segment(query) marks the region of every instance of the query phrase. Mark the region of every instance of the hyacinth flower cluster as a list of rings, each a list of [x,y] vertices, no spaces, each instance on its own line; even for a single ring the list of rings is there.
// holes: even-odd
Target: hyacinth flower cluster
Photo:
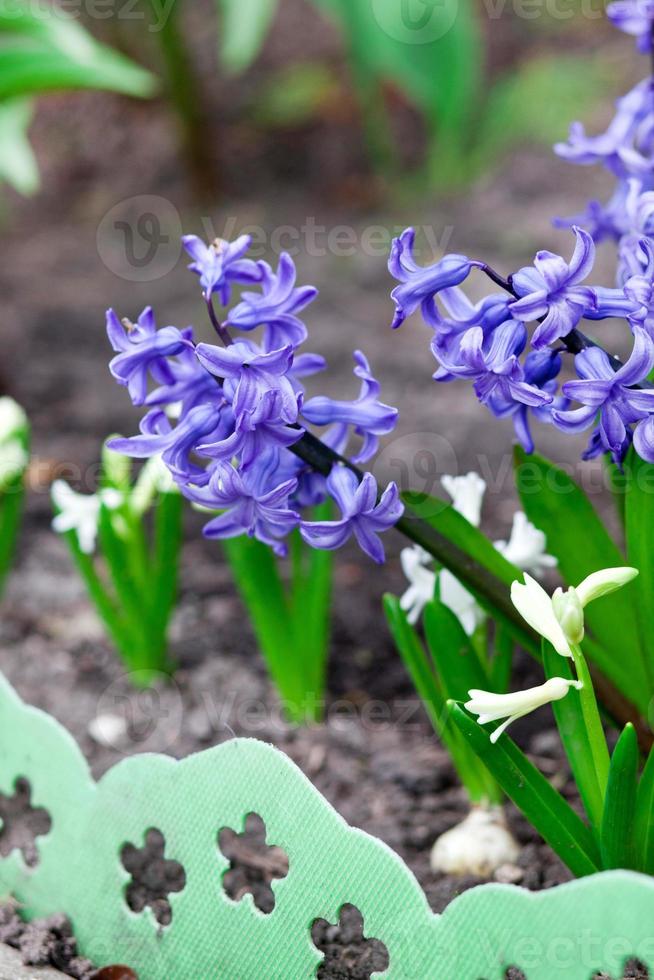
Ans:
[[[200,509],[215,513],[203,529],[207,538],[226,539],[247,535],[269,545],[279,556],[286,553],[288,535],[297,528],[306,542],[317,549],[336,550],[352,536],[375,562],[384,561],[384,547],[379,535],[395,525],[404,510],[394,483],[380,493],[372,473],[360,474],[355,468],[375,455],[381,437],[394,430],[399,412],[380,400],[380,388],[363,353],[354,351],[354,373],[359,383],[359,397],[349,402],[321,396],[307,397],[304,382],[327,368],[323,357],[300,350],[309,333],[300,315],[318,295],[314,287],[296,287],[296,268],[290,255],[282,253],[277,269],[248,257],[250,237],[243,236],[231,244],[219,240],[208,245],[193,235],[182,240],[192,260],[190,268],[197,276],[218,343],[196,343],[193,328],[157,327],[152,309],[146,309],[135,323],[120,319],[112,310],[107,315],[107,332],[115,354],[110,366],[114,379],[127,388],[133,403],[146,409],[138,436],[111,441],[113,450],[136,458],[160,455],[181,492]],[[321,427],[323,444],[334,464],[321,473],[311,466],[310,426]],[[327,522],[307,519],[306,510],[328,499],[335,501],[340,516]],[[231,307],[234,287],[245,287]]]
[[[575,240],[570,259],[543,249],[531,264],[504,278],[482,261],[451,253],[427,268],[416,260],[414,231],[410,229],[394,242],[389,267],[399,285],[393,290],[396,329],[417,309],[433,334],[431,346],[438,368],[434,376],[438,382],[469,380],[478,398],[498,418],[512,418],[518,440],[527,452],[533,451],[531,420],[552,424],[565,433],[590,430],[585,459],[607,453],[620,466],[632,444],[641,459],[654,463],[654,393],[649,380],[654,368],[654,83],[649,76],[618,102],[616,116],[604,134],[589,137],[580,123],[572,125],[568,141],[555,147],[560,157],[579,165],[602,164],[616,179],[615,191],[606,205],[592,200],[583,214],[572,220],[557,219],[557,225],[570,228]],[[619,28],[637,37],[639,51],[651,51],[654,6],[647,0],[621,0],[608,6],[608,15]],[[605,321],[611,318],[622,318],[631,337],[632,351],[624,365],[606,353],[602,341],[591,340],[582,329],[582,321]],[[595,286],[593,279],[597,244],[605,239],[613,243],[616,251],[616,284]],[[473,305],[461,287],[475,269],[486,275],[499,289]],[[558,383],[566,354],[573,356],[577,380]]]

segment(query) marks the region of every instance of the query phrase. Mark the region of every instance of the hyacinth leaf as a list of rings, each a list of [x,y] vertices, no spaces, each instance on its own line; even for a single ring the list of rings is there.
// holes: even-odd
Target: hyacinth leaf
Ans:
[[[503,693],[508,692],[511,676],[515,645],[511,634],[508,629],[500,624],[495,629],[493,653],[489,664],[490,680],[490,687],[494,692]]]
[[[456,728],[448,724],[447,697],[430,663],[422,642],[415,629],[410,625],[397,597],[386,593],[382,601],[388,625],[398,650],[435,731],[439,735],[451,758],[453,764],[472,802],[490,801],[500,803],[504,797],[501,790],[479,758],[470,750]]]
[[[580,692],[571,687],[565,697],[552,703],[552,707],[561,740],[587,815],[592,826],[598,832],[602,822],[604,799],[603,787],[600,785],[587,730],[583,720]],[[559,655],[549,643],[543,640],[543,664],[547,679],[562,677],[567,680],[575,679],[570,660]]]
[[[433,727],[445,745],[460,778],[473,802],[478,802],[491,797],[493,790],[501,796],[481,763],[468,749],[456,730],[447,724],[447,698],[429,662],[428,656],[416,631],[409,623],[397,597],[387,594],[384,598],[384,608],[388,624],[399,652],[426,711]]]
[[[446,699],[465,700],[470,689],[475,688],[487,689],[490,684],[490,678],[470,640],[456,615],[440,601],[435,600],[427,604],[424,611],[424,626],[427,642],[434,666],[442,681]]]
[[[2,591],[6,576],[10,568],[14,553],[20,525],[25,493],[24,488],[24,475],[20,474],[11,480],[0,492],[0,594]]]
[[[579,877],[594,873],[601,868],[600,854],[591,830],[507,735],[503,734],[496,744],[491,743],[489,732],[475,721],[458,703],[449,702],[450,717],[470,746],[480,757],[509,797],[573,873]]]
[[[299,703],[302,695],[300,679],[297,674],[294,658],[288,655],[292,646],[289,613],[284,589],[275,557],[270,548],[255,539],[244,536],[222,540],[222,545],[241,596],[248,610],[260,649],[265,658],[272,677],[279,691],[289,703]]]
[[[402,522],[408,533],[419,522],[411,520],[414,514],[436,531],[446,544],[453,546],[455,560],[451,560],[445,548],[440,554],[435,553],[427,540],[419,540],[415,534],[409,536],[428,551],[457,577],[475,596],[482,607],[509,631],[514,640],[535,657],[540,658],[540,640],[526,625],[512,605],[510,599],[510,585],[517,580],[522,580],[522,572],[504,558],[485,535],[470,523],[449,504],[440,499],[413,492],[404,492],[402,498],[408,508]]]
[[[220,17],[220,50],[222,63],[228,71],[236,73],[244,70],[257,58],[278,8],[278,0],[216,0]]]
[[[522,505],[530,521],[545,533],[549,551],[557,558],[561,574],[568,585],[576,586],[588,575],[600,569],[625,565],[625,557],[613,541],[584,491],[565,471],[536,454],[528,457],[520,447],[515,448],[515,478]],[[642,711],[646,710],[651,695],[644,670],[633,589],[625,588],[589,605],[585,611],[586,623],[596,642],[589,650],[598,666]]]
[[[292,562],[292,572],[289,599],[289,607],[292,616],[297,660],[304,664],[305,694],[315,695],[318,700],[322,700],[325,684],[325,673],[330,634],[330,617],[334,559],[334,552],[311,548],[303,540],[297,530],[292,536],[290,545]],[[332,506],[329,500],[314,509],[312,517],[317,521],[326,521],[332,518]]]
[[[648,681],[647,693],[654,693],[654,637],[652,631],[651,602],[654,595],[654,466],[641,459],[632,448],[625,463],[625,523],[627,554],[627,563],[638,569],[639,573],[629,591],[635,599],[636,615],[644,661],[644,668]]]
[[[107,628],[116,647],[123,655],[129,664],[128,657],[131,648],[127,638],[128,632],[126,624],[115,601],[110,595],[105,584],[99,576],[92,556],[83,552],[79,546],[76,530],[72,530],[64,535],[74,561],[86,586],[89,595],[100,617]]]
[[[654,748],[649,754],[639,782],[636,807],[634,842],[635,850],[635,864],[638,869],[648,874],[654,873]]]
[[[159,627],[162,645],[165,651],[167,629],[171,614],[176,602],[178,585],[179,565],[183,536],[183,498],[178,491],[160,493],[154,517],[154,537],[152,557],[153,577],[152,607],[154,625]]]
[[[456,131],[470,115],[478,94],[481,44],[479,31],[470,1],[446,0],[442,3],[425,5],[416,14],[394,0],[379,0],[374,4],[357,4],[347,0],[314,0],[318,5],[337,18],[344,28],[357,72],[382,80],[393,80],[418,104],[433,126]]]
[[[54,8],[31,4],[26,0],[0,0],[0,36],[4,40],[0,52],[0,100],[55,90],[77,88],[106,89],[134,96],[145,97],[152,95],[156,86],[152,75],[122,55],[99,43],[73,18]]]
[[[628,868],[634,867],[634,822],[637,798],[639,753],[637,735],[634,726],[629,723],[624,729],[615,747],[611,760],[600,835],[603,866],[605,869]]]
[[[529,59],[500,78],[490,91],[472,153],[473,169],[478,171],[520,139],[550,145],[565,134],[565,120],[582,116],[585,110],[593,111],[605,96],[605,91],[613,81],[611,69],[599,59],[564,56],[555,56]]]
[[[12,99],[0,103],[0,179],[5,181],[21,194],[27,196],[36,192],[39,187],[39,175],[38,166],[27,135],[33,114],[33,104],[27,99]]]
[[[108,444],[113,438],[120,438],[116,433],[107,439],[102,447],[100,484],[102,488],[112,488],[125,493],[130,493],[132,486],[133,459],[109,449]]]

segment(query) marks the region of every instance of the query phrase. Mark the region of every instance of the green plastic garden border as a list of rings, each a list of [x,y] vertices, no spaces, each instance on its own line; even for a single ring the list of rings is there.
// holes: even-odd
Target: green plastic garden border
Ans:
[[[72,920],[82,953],[101,965],[125,961],[145,980],[300,980],[314,977],[323,955],[312,943],[310,929],[316,917],[335,923],[345,902],[355,905],[363,914],[365,936],[380,939],[389,950],[390,966],[381,976],[394,980],[503,980],[508,965],[518,966],[529,980],[587,980],[599,969],[619,980],[626,960],[634,956],[654,967],[654,881],[631,872],[609,872],[534,895],[513,886],[485,885],[464,893],[440,916],[433,914],[417,881],[398,856],[379,840],[348,826],[291,761],[275,748],[256,740],[236,739],[180,761],[150,754],[123,759],[96,784],[77,745],[68,732],[46,713],[24,704],[6,681],[0,678],[0,793],[12,796],[17,778],[27,778],[32,788],[32,806],[47,808],[52,818],[51,832],[37,839],[40,863],[30,869],[17,849],[0,861],[0,892],[14,894],[30,918],[64,910]],[[249,812],[257,812],[265,821],[268,843],[281,846],[289,856],[289,875],[274,882],[275,908],[269,915],[259,911],[248,894],[238,901],[228,898],[221,881],[230,864],[216,844],[221,827],[240,831]],[[141,845],[146,831],[155,826],[166,839],[166,857],[182,863],[186,874],[186,888],[170,897],[172,924],[160,927],[149,908],[136,915],[124,901],[129,877],[118,858],[124,842]]]

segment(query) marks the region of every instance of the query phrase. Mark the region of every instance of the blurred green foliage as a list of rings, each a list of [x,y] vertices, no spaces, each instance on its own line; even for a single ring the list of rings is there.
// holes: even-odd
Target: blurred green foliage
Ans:
[[[56,8],[23,0],[0,0],[0,177],[26,195],[38,188],[38,169],[26,134],[32,115],[32,97],[51,91],[74,89],[103,89],[140,97],[148,97],[155,90],[155,80],[150,74],[107,46],[99,43],[75,20]]]
[[[489,84],[484,76],[484,47],[479,14],[471,0],[372,0],[363,4],[349,0],[309,0],[341,27],[374,163],[382,168],[396,161],[383,86],[393,83],[422,114],[428,133],[428,162],[425,172],[432,182],[448,186],[467,183],[493,164],[510,146],[522,141],[551,142],[565,135],[565,121],[593,108],[605,95],[612,71],[597,58],[552,55],[528,59]],[[288,66],[265,91],[256,110],[259,119],[270,125],[300,124],[318,112],[333,91],[334,77],[316,64]],[[243,72],[257,57],[281,0],[216,0],[221,17],[220,44],[223,63],[230,72]],[[531,33],[546,34],[562,29],[560,21],[541,18],[527,24]],[[569,34],[578,23],[573,6],[562,26]]]

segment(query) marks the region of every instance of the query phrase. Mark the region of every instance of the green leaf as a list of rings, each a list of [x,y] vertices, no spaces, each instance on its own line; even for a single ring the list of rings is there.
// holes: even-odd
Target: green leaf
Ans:
[[[637,568],[640,572],[628,591],[634,601],[643,657],[643,666],[648,682],[647,692],[650,697],[654,692],[654,626],[651,613],[654,594],[654,466],[642,460],[632,448],[625,463],[626,483],[624,498],[627,553],[627,563]]]
[[[223,64],[230,72],[237,73],[246,69],[256,58],[263,44],[278,7],[278,0],[217,0],[219,10],[222,15],[220,26],[221,38],[221,56]]]
[[[155,89],[155,80],[151,74],[114,50],[97,42],[76,20],[57,8],[31,3],[27,0],[0,0],[0,99],[7,99],[59,89],[74,88],[106,89],[141,97],[151,96]]]
[[[33,108],[31,102],[25,99],[14,99],[0,103],[0,180],[4,180],[20,193],[27,196],[37,192],[39,185],[39,176],[38,165],[30,144],[27,133],[33,114]]]
[[[568,585],[576,586],[590,573],[605,568],[625,565],[625,558],[612,540],[586,494],[566,472],[538,455],[528,456],[518,447],[515,452],[516,484],[525,511],[531,522],[545,533],[549,552],[558,559],[561,574]],[[597,643],[588,649],[598,666],[642,711],[646,710],[651,694],[644,671],[633,591],[628,587],[587,606],[585,613],[586,622]]]
[[[313,0],[321,7],[338,18],[346,34],[356,76],[360,79],[394,80],[425,114],[431,125],[448,131],[451,140],[471,113],[479,91],[481,54],[481,36],[470,0],[449,0],[436,4],[423,5],[416,16],[408,0],[377,0],[373,3],[358,3],[351,0]]]
[[[72,530],[64,535],[75,563],[86,585],[89,595],[108,631],[116,647],[120,651],[129,666],[129,657],[130,647],[127,628],[123,617],[113,597],[111,596],[96,570],[93,556],[82,552],[79,546],[76,531]]]
[[[342,95],[342,87],[334,69],[326,65],[311,63],[301,63],[290,65],[270,74],[264,89],[257,91],[250,110],[252,120],[258,125],[273,128],[293,127],[302,126],[317,118],[326,105],[335,103]]]
[[[639,750],[635,728],[629,723],[624,729],[616,745],[611,760],[601,828],[601,846],[603,865],[606,869],[633,868],[634,822],[637,795]]]
[[[320,707],[324,699],[326,665],[331,626],[331,603],[334,560],[334,552],[316,549],[305,543],[297,530],[292,536],[291,547],[293,570],[288,605],[292,622],[296,662],[302,673],[305,694],[312,696],[317,706],[315,717],[321,716]],[[314,509],[311,519],[317,521],[331,520],[332,514],[331,500]]]
[[[152,76],[123,57],[100,45],[96,46],[95,54],[90,63],[76,63],[60,51],[44,49],[38,46],[22,46],[0,47],[0,100],[66,89],[103,89],[139,97],[148,97],[154,93],[155,88]]]
[[[552,707],[560,737],[577,787],[589,819],[594,828],[598,831],[602,822],[604,799],[603,788],[600,784],[587,729],[584,723],[580,692],[571,687],[564,699],[553,702]],[[562,677],[567,680],[575,679],[570,660],[558,654],[550,644],[543,640],[543,664],[547,678]]]
[[[183,533],[183,498],[179,492],[166,492],[158,495],[154,519],[154,543],[151,572],[153,583],[150,598],[153,622],[159,634],[159,655],[162,666],[165,661],[167,645],[167,631],[177,595],[179,567]]]
[[[494,650],[490,665],[490,686],[492,690],[501,693],[507,693],[510,684],[514,653],[514,641],[508,629],[498,624],[495,628],[494,645]]]
[[[440,601],[434,600],[425,607],[423,620],[426,639],[436,671],[441,679],[446,699],[465,700],[471,688],[489,689],[490,679],[457,616]]]
[[[503,798],[501,791],[484,766],[464,742],[457,730],[448,724],[447,698],[430,664],[424,648],[415,630],[409,623],[397,597],[387,594],[383,601],[386,618],[398,650],[432,724],[447,750],[461,780],[473,802],[489,801],[500,803]]]
[[[260,542],[245,536],[223,540],[222,545],[229,562],[237,586],[248,611],[257,640],[275,685],[286,702],[286,706],[291,713],[299,711],[304,694],[302,687],[302,676],[295,657],[288,654],[294,652],[293,626],[289,613],[286,596],[275,557],[271,549]]]
[[[450,716],[470,747],[482,760],[504,790],[529,821],[575,875],[580,877],[600,871],[601,864],[597,846],[590,829],[507,735],[503,734],[496,744],[491,743],[489,733],[470,716],[459,704],[449,702]]]
[[[601,105],[609,86],[613,84],[611,69],[600,59],[569,55],[562,56],[531,58],[501,77],[490,90],[481,116],[473,150],[473,169],[476,170],[520,141],[550,144],[566,136],[567,119],[582,117]]]
[[[422,493],[406,492],[401,495],[408,509],[398,526],[409,537],[427,550],[456,576],[463,585],[473,593],[482,607],[509,631],[514,640],[535,657],[540,658],[540,638],[527,626],[513,606],[510,599],[510,586],[515,580],[523,581],[523,572],[506,560],[483,533],[472,525],[447,502]],[[437,549],[422,533],[416,533],[421,523],[414,518],[419,517],[442,538]]]
[[[649,874],[654,874],[654,747],[650,752],[643,771],[638,788],[634,839],[635,847],[635,868]]]
[[[0,595],[2,592],[3,586],[13,558],[19,533],[25,496],[24,475],[21,473],[8,482],[0,492]]]

